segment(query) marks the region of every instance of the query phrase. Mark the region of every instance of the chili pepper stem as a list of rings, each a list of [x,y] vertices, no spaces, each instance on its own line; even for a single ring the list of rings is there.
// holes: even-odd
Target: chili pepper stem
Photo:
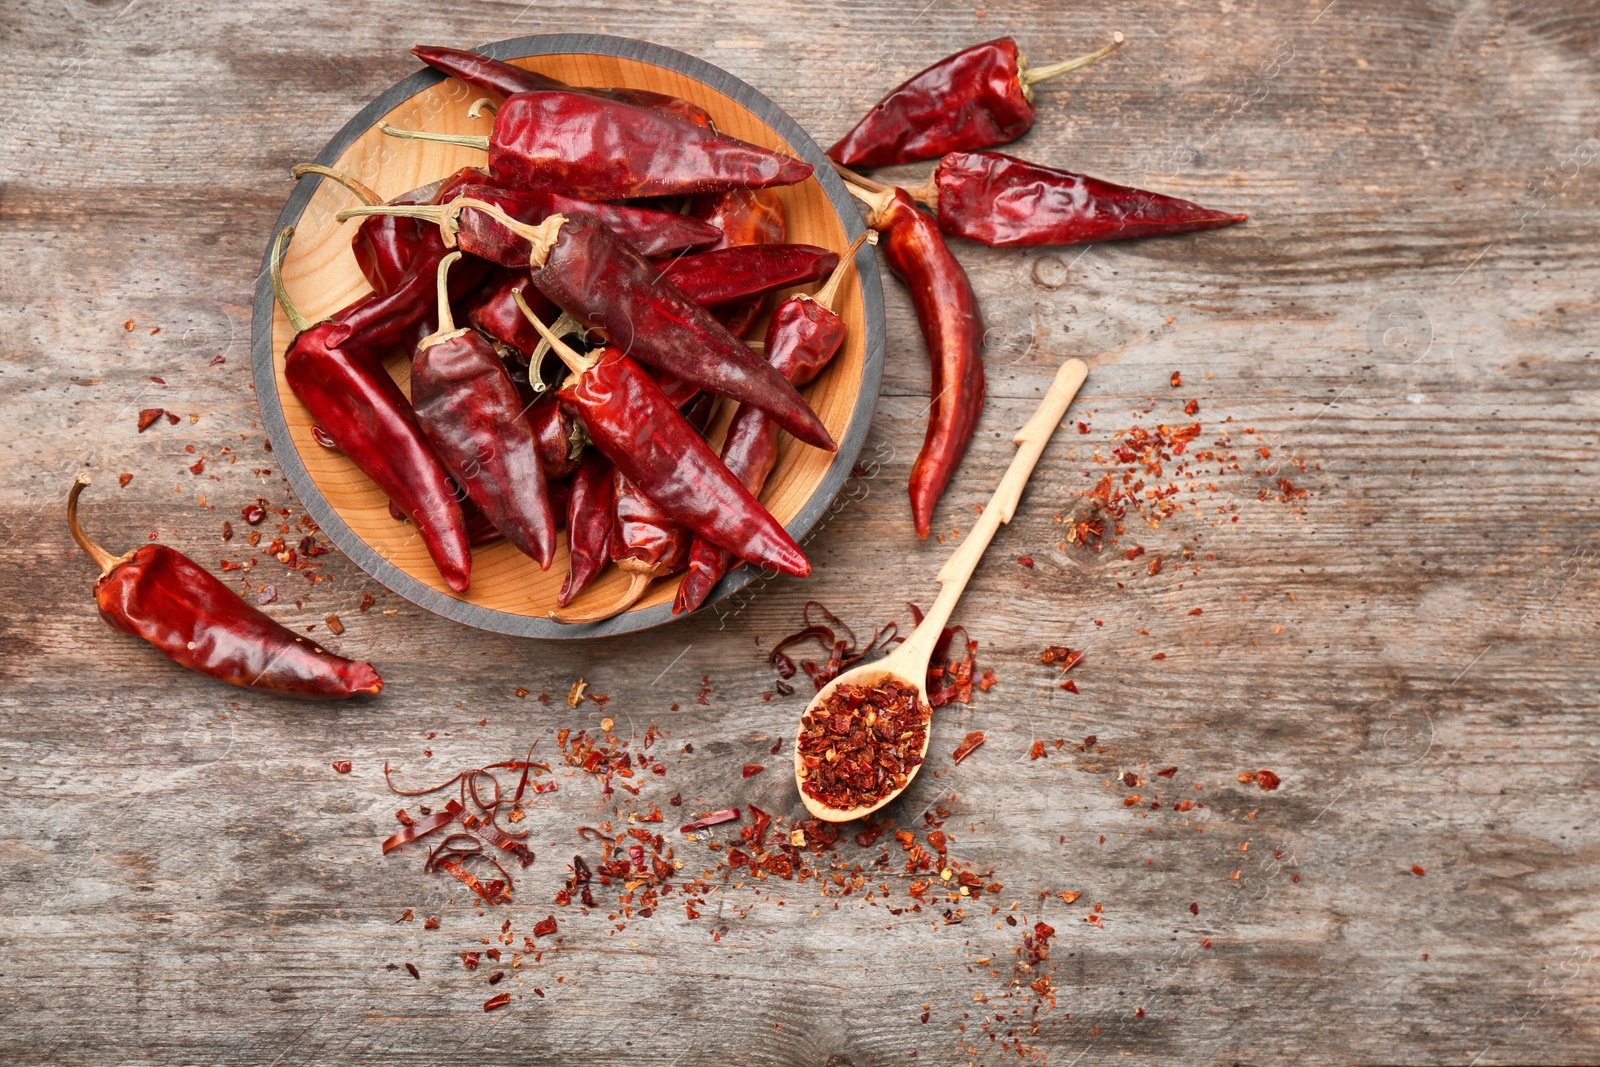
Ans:
[[[563,311],[556,321],[551,324],[551,332],[560,338],[583,329],[582,325],[569,313]],[[541,337],[541,341],[529,355],[529,366],[536,372],[541,369],[544,357],[551,349],[550,343]],[[516,294],[520,296],[521,290],[517,289]]]
[[[874,230],[881,228],[883,214],[893,200],[895,187],[886,186],[876,191],[864,189],[847,180],[846,189],[869,208],[866,224]]]
[[[1121,47],[1126,39],[1121,32],[1114,32],[1111,43],[1089,54],[1041,67],[1029,68],[1024,54],[1018,53],[1019,80],[1024,97],[1031,103],[1033,99],[1033,86],[1037,84],[1091,64],[1110,55]]]
[[[864,243],[876,244],[878,239],[876,230],[868,228],[854,240],[845,253],[841,256],[838,264],[832,274],[821,289],[810,298],[825,309],[834,310],[832,304],[853,264],[859,250]]]
[[[493,118],[497,113],[498,107],[489,96],[476,99],[470,106],[467,113],[469,119],[478,120],[485,111]]]
[[[573,611],[552,611],[549,616],[556,621],[566,624],[578,624],[602,621],[627,610],[641,598],[653,579],[649,572],[630,572],[630,582],[621,595],[606,606]]]
[[[584,357],[567,345],[530,310],[519,290],[513,290],[513,299],[524,315],[550,347],[575,375],[580,375],[588,370],[598,362],[598,357]]]
[[[314,163],[300,163],[291,168],[291,176],[297,180],[308,174],[312,174],[331,179],[346,189],[368,206],[381,203],[382,199],[375,191],[352,176],[323,165]]]
[[[378,122],[378,129],[385,135],[401,139],[411,139],[476,148],[483,151],[488,151],[490,137],[483,135],[456,135],[408,130],[393,127],[385,122]]]
[[[493,204],[472,197],[459,197],[443,205],[377,205],[343,210],[336,215],[336,221],[346,221],[351,218],[374,215],[387,215],[419,219],[439,226],[447,247],[455,247],[460,213],[467,208],[483,211],[502,226],[530,243],[532,250],[530,256],[530,269],[542,269],[566,219],[564,215],[551,215],[535,226],[518,221]]]
[[[937,178],[937,170],[931,173],[923,185],[914,187],[906,187],[910,196],[937,214],[939,203],[939,190]]]
[[[275,298],[284,311],[293,330],[298,334],[309,328],[310,324],[298,310],[289,295],[282,277],[281,262],[287,244],[295,232],[293,225],[283,227],[276,236],[271,250],[269,272]]]
[[[70,532],[76,542],[101,570],[101,577],[106,577],[116,566],[132,557],[133,551],[121,557],[115,557],[101,546],[89,539],[82,529],[77,514],[78,500],[84,488],[92,483],[88,474],[79,472],[69,493],[67,504],[67,520]]]
[[[889,189],[888,185],[875,181],[834,160],[829,159],[835,171],[849,183],[854,183],[874,192],[879,192]]]
[[[462,336],[470,331],[466,328],[456,328],[453,320],[448,289],[448,274],[450,266],[462,257],[462,253],[458,250],[449,253],[440,262],[437,275],[438,311],[438,327],[435,332],[420,340],[417,347],[421,351],[443,342]]]

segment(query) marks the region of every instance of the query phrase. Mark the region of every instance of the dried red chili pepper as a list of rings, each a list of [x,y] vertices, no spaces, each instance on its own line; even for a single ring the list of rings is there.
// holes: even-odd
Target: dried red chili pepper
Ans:
[[[557,79],[473,52],[444,46],[415,45],[411,53],[425,63],[478,89],[506,96],[541,89],[566,89],[629,102],[679,117],[705,128],[712,125],[710,115],[700,107],[682,99],[650,91],[616,87],[596,88],[571,86]]]
[[[549,503],[537,439],[525,416],[522,398],[497,354],[483,336],[470,328],[456,328],[451,315],[448,287],[449,269],[462,255],[453,251],[440,262],[437,279],[439,306],[437,331],[419,343],[412,364],[412,397],[417,419],[434,451],[454,479],[502,535],[547,570],[554,555],[557,525]]]
[[[715,225],[722,231],[722,236],[708,251],[748,245],[783,244],[787,236],[781,199],[770,189],[734,189],[715,194],[703,194],[695,198],[690,208],[690,215]],[[734,336],[742,338],[760,316],[765,306],[765,299],[750,298],[715,308],[713,315]]]
[[[308,699],[337,699],[381,692],[383,682],[370,664],[339,657],[291,631],[239,598],[231,589],[182,553],[161,544],[146,544],[117,558],[87,538],[77,519],[78,498],[90,479],[80,472],[67,500],[67,520],[73,539],[102,571],[94,589],[101,617],[114,628],[143,639],[183,667],[236,685]]]
[[[943,157],[926,184],[908,191],[936,213],[942,232],[1001,247],[1088,243],[1217,229],[1245,221],[1248,216],[1215,211],[1186,200],[1116,184],[1085,175],[1035,164],[996,152],[956,152]]]
[[[422,226],[415,220],[390,216],[374,216],[363,220],[352,240],[352,250],[359,268],[372,289],[381,295],[388,292],[403,280],[422,237]],[[298,164],[290,170],[296,180],[310,173],[335,181],[368,206],[385,203],[375,192],[352,176],[318,164]],[[418,203],[408,195],[392,201],[397,204]]]
[[[937,62],[906,81],[873,106],[866,116],[827,153],[846,166],[879,167],[911,162],[955,151],[986,148],[1012,141],[1030,129],[1035,117],[1033,85],[1099,60],[1115,51],[1124,40],[1118,32],[1110,45],[1082,57],[1043,67],[1030,68],[1013,39],[1007,37],[971,47]]]
[[[455,195],[490,202],[519,222],[534,225],[553,215],[574,212],[589,214],[601,219],[619,237],[642,255],[649,257],[672,255],[715,244],[723,235],[712,224],[679,213],[623,204],[587,201],[543,189],[505,188],[482,182],[462,185]],[[526,266],[527,249],[524,244],[508,266]]]
[[[868,230],[855,240],[836,267],[827,284],[815,296],[797,295],[781,303],[774,313],[766,333],[766,354],[770,363],[794,386],[801,386],[815,378],[837,352],[845,336],[845,324],[831,307],[863,241],[874,231]],[[759,495],[777,460],[777,425],[761,410],[741,405],[729,425],[720,454],[725,464],[753,495]],[[698,537],[690,549],[687,572],[676,593],[672,613],[696,610],[734,563],[732,554]]]
[[[497,111],[490,136],[440,134],[400,130],[380,121],[379,129],[388,135],[478,148],[487,152],[490,175],[497,184],[508,187],[556,188],[587,201],[714,192],[737,187],[762,187],[794,184],[810,177],[814,168],[801,160],[718,133],[686,120],[632,103],[575,90],[550,89],[521,92],[508,97]]]
[[[560,406],[554,391],[547,391],[530,405],[526,416],[537,440],[541,464],[548,479],[563,478],[577,470],[587,439],[580,424]]]
[[[985,381],[982,356],[984,328],[976,297],[964,270],[949,250],[933,219],[918,210],[908,192],[898,189],[871,192],[846,184],[869,208],[867,224],[883,235],[882,246],[891,269],[908,287],[928,350],[932,369],[930,418],[922,448],[912,470],[909,489],[917,536],[927,538],[935,506],[970,443],[985,401]]]
[[[385,370],[367,351],[352,345],[349,325],[333,319],[309,325],[290,300],[281,275],[281,254],[294,227],[286,227],[277,234],[269,269],[275,294],[296,333],[286,352],[284,373],[288,383],[316,423],[361,471],[373,479],[394,505],[415,522],[432,559],[449,586],[458,593],[468,588],[471,560],[463,513],[444,469],[425,439],[408,402]]]
[[[522,290],[525,299],[537,315],[548,324],[557,320],[560,312],[532,286],[525,272],[501,267],[503,274],[493,275],[485,281],[494,283],[485,287],[469,304],[465,317],[469,324],[495,341],[512,349],[521,362],[527,363],[540,337],[523,315],[511,296],[512,290]]]
[[[589,450],[584,455],[572,477],[572,487],[567,510],[567,524],[569,548],[569,571],[557,598],[558,605],[565,607],[608,562],[614,522],[614,468],[610,460],[595,450]]]
[[[587,327],[604,331],[608,344],[687,383],[765,410],[796,438],[832,452],[837,449],[828,432],[793,386],[662,276],[655,267],[611,234],[601,222],[589,216],[557,216],[543,223],[530,260],[533,281],[544,294]]]
[[[677,257],[661,264],[661,273],[678,289],[704,307],[716,307],[775,290],[813,281],[834,270],[840,260],[837,254],[825,248],[800,244],[739,246]]]
[[[616,347],[608,347],[596,355],[580,356],[539,324],[539,329],[575,375],[560,391],[561,402],[580,418],[591,441],[629,479],[674,520],[745,559],[803,578],[811,565],[789,535],[729,471],[648,374]]]

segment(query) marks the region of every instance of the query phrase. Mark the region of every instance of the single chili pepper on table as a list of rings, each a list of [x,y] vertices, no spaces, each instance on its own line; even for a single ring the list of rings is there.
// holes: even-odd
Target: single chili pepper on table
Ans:
[[[1094,62],[1114,52],[1124,41],[1122,34],[1115,33],[1111,44],[1090,54],[1048,66],[1031,68],[1012,38],[1007,37],[974,46],[943,59],[910,78],[878,102],[856,126],[829,150],[828,156],[849,167],[890,166],[943,155],[948,152],[985,148],[1013,141],[1031,127],[1035,117],[1033,85]]]
[[[417,220],[386,215],[365,218],[352,239],[352,250],[359,268],[374,292],[381,295],[389,292],[403,280],[422,237],[422,226]],[[329,178],[344,187],[367,207],[385,203],[377,193],[350,175],[318,164],[298,164],[290,170],[296,180],[308,174]],[[406,204],[419,202],[402,195],[392,203]]]
[[[838,264],[838,254],[818,246],[799,244],[741,246],[675,257],[660,264],[661,274],[681,291],[703,307],[712,308],[780,289],[813,281],[831,272]]]
[[[574,373],[559,393],[562,403],[580,419],[591,441],[626,477],[676,521],[743,558],[800,578],[810,572],[809,562],[785,530],[738,481],[644,370],[619,349],[609,346],[597,354],[581,357],[538,323],[556,353]]]
[[[339,657],[286,628],[244,601],[211,573],[180,552],[161,544],[146,544],[117,558],[85,536],[77,515],[78,498],[91,479],[80,472],[67,500],[67,520],[73,539],[102,571],[94,587],[101,618],[118,630],[146,640],[173,661],[186,668],[235,685],[306,699],[337,699],[380,692],[384,684],[371,664]]]
[[[470,580],[471,555],[463,516],[447,474],[430,447],[404,394],[370,351],[351,345],[351,328],[337,317],[311,325],[296,309],[282,280],[281,257],[294,227],[284,227],[274,241],[269,268],[274,293],[296,334],[285,353],[284,377],[317,426],[413,522],[446,584],[457,593],[466,590]]]
[[[845,338],[846,326],[831,308],[862,244],[877,237],[870,228],[854,241],[823,288],[815,296],[795,295],[777,305],[765,337],[767,359],[795,386],[807,384],[831,361]],[[725,465],[758,498],[777,460],[778,426],[760,410],[741,406],[730,422],[720,455]],[[687,572],[674,597],[673,614],[696,610],[736,562],[731,553],[697,536],[686,559]]]
[[[837,449],[826,429],[795,388],[662,275],[656,267],[614,236],[600,220],[584,215],[554,216],[532,229],[502,216],[499,223],[524,232],[532,250],[528,260],[533,282],[543,294],[585,326],[604,331],[607,343],[685,382],[766,410],[798,439],[832,452]],[[460,214],[492,213],[469,205]]]
[[[609,559],[615,516],[614,468],[610,460],[596,450],[588,449],[571,477],[571,490],[566,511],[570,569],[557,597],[557,605],[564,607],[604,568]]]
[[[498,355],[483,336],[470,328],[455,328],[449,303],[448,276],[451,265],[462,257],[459,251],[448,254],[439,264],[437,282],[439,304],[437,332],[419,342],[412,364],[412,400],[421,429],[448,472],[490,521],[515,546],[547,570],[555,550],[556,522],[548,499],[538,443],[525,415],[522,398]]]
[[[679,98],[650,91],[616,87],[596,88],[572,86],[555,78],[522,68],[475,52],[442,46],[417,45],[410,51],[421,61],[478,89],[504,96],[541,89],[565,89],[628,102],[680,118],[702,127],[712,127],[710,115],[698,106]]]
[[[907,190],[936,213],[942,232],[1001,247],[1088,243],[1217,229],[1245,221],[1248,216],[1215,211],[1186,200],[1116,184],[1085,175],[1039,165],[997,152],[956,152],[943,157],[925,185]],[[839,167],[846,178],[876,192],[889,188]]]
[[[984,404],[985,382],[982,355],[984,328],[975,294],[964,270],[949,250],[933,218],[918,209],[907,191],[897,188],[871,193],[847,182],[847,188],[868,206],[867,224],[882,235],[881,245],[891,269],[907,285],[927,347],[932,371],[932,397],[928,429],[910,477],[909,491],[917,536],[927,538],[936,504],[968,447]]]
[[[814,168],[799,159],[711,131],[688,121],[629,103],[569,90],[535,90],[511,95],[497,111],[490,136],[442,134],[400,130],[380,121],[379,130],[392,136],[453,144],[487,151],[490,176],[500,186],[556,189],[586,201],[714,192],[737,187],[760,187],[795,184],[809,178]]]

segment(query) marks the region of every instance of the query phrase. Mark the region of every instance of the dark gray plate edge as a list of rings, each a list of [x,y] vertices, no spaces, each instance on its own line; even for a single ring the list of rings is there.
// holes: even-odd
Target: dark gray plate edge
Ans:
[[[296,224],[315,191],[317,179],[297,182],[269,235],[257,281],[252,326],[253,374],[263,421],[277,462],[311,517],[345,555],[386,588],[437,614],[473,627],[514,636],[548,639],[588,638],[636,632],[674,621],[669,603],[590,624],[572,625],[490,609],[451,597],[413,578],[381,556],[349,528],[317,489],[290,438],[277,387],[272,346],[274,303],[269,274],[272,237],[284,226]],[[771,100],[741,80],[693,56],[659,45],[606,35],[554,34],[516,38],[485,45],[477,50],[498,59],[570,53],[607,55],[646,62],[679,72],[707,84],[755,113],[816,169],[816,176],[843,222],[851,241],[865,228],[854,202],[820,148],[809,135]],[[883,292],[873,249],[865,245],[855,258],[867,325],[862,384],[845,435],[818,489],[786,529],[802,543],[848,481],[865,442],[881,386],[884,359]],[[329,166],[378,119],[409,98],[444,80],[440,73],[426,69],[405,78],[364,107],[319,152],[315,161]],[[729,573],[713,590],[697,615],[746,587],[763,573],[747,564]]]

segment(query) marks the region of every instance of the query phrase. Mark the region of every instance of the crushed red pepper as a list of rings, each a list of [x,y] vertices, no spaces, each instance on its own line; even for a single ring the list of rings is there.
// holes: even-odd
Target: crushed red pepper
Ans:
[[[952,757],[954,763],[958,765],[974,751],[984,743],[986,736],[982,731],[973,731],[968,733],[964,739],[953,752]]]
[[[802,788],[809,796],[840,810],[869,805],[904,786],[913,770],[921,764],[931,709],[915,688],[891,680],[878,686],[839,685],[818,708],[803,715],[799,741]]]

